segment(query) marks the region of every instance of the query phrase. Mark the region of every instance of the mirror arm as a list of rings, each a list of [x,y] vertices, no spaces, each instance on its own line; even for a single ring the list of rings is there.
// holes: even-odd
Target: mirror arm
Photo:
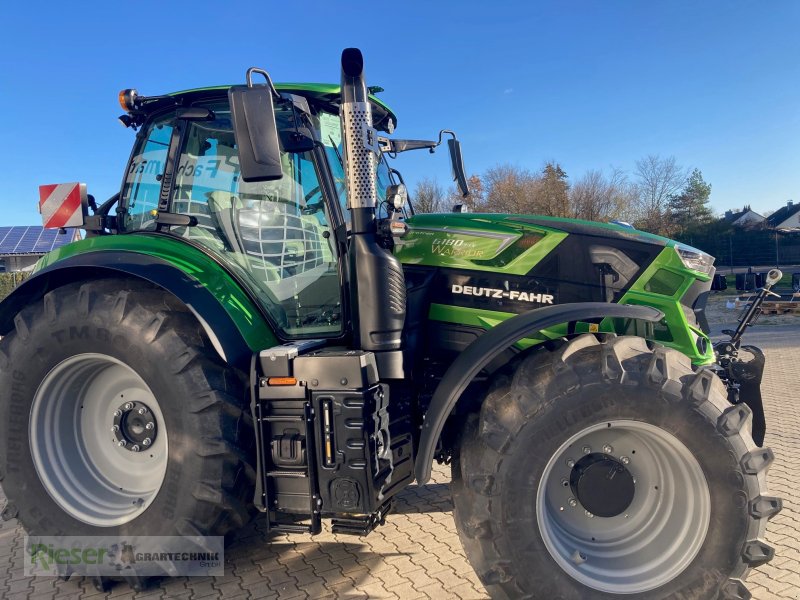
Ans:
[[[437,144],[435,145],[441,145],[443,138],[444,134],[448,134],[452,136],[452,139],[457,140],[457,137],[454,131],[448,130],[442,129],[444,130],[440,130]]]
[[[251,88],[253,87],[252,76],[254,73],[263,75],[266,80],[273,94],[276,98],[280,100],[281,96],[275,87],[273,83],[269,74],[265,70],[255,67],[250,67],[246,73],[246,77],[247,87]]]

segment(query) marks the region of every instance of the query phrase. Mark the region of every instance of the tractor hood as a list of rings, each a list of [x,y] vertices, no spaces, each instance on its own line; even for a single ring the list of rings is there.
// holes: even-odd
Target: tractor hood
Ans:
[[[421,265],[491,271],[523,275],[569,236],[591,245],[643,244],[661,249],[675,245],[675,241],[628,227],[614,224],[532,215],[443,213],[416,215],[408,220],[409,232],[397,246],[396,255],[406,265]]]
[[[452,213],[416,215],[408,220],[409,231],[395,247],[395,253],[403,264],[411,305],[446,329],[437,335],[452,346],[441,350],[462,351],[469,340],[469,326],[481,331],[513,316],[544,306],[585,302],[606,302],[655,306],[666,315],[665,321],[652,326],[652,333],[622,328],[630,334],[642,335],[679,350],[700,365],[714,360],[708,339],[704,307],[714,272],[712,256],[666,238],[619,225],[531,215],[477,214]],[[616,331],[606,321],[591,331]],[[569,332],[564,328],[549,332],[556,337]]]

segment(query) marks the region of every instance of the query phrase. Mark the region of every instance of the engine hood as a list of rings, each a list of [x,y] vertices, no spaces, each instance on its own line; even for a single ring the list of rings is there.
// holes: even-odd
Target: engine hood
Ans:
[[[525,274],[544,257],[567,238],[584,241],[588,245],[595,245],[626,243],[662,248],[676,244],[672,240],[620,225],[533,215],[479,214],[446,213],[416,215],[408,220],[409,232],[396,247],[395,254],[405,264],[450,267],[482,271],[501,271],[512,274]]]

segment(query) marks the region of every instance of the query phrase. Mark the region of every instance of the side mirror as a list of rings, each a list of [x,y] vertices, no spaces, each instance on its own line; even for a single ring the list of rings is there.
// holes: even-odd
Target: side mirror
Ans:
[[[279,132],[280,144],[283,151],[287,153],[301,153],[313,151],[315,144],[313,137],[309,129],[305,127],[299,127],[295,129],[287,129]]]
[[[468,187],[464,164],[462,155],[460,142],[454,137],[447,140],[451,163],[451,167],[453,179],[456,183],[461,193],[462,197],[466,197],[470,194]]]
[[[247,75],[247,86],[233,86],[229,91],[229,97],[235,140],[238,148],[241,177],[246,182],[254,182],[278,180],[282,178],[281,159],[278,134],[273,103],[274,88],[267,72],[257,69],[249,69]],[[252,85],[251,72],[263,73],[267,80],[268,84]]]

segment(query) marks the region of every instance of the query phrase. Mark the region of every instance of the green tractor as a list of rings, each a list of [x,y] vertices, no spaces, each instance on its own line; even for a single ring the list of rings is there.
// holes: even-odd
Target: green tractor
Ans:
[[[625,226],[537,216],[459,213],[412,215],[400,173],[389,165],[398,152],[435,147],[446,137],[455,181],[467,193],[459,141],[445,130],[436,141],[395,139],[396,116],[365,85],[361,52],[350,48],[342,54],[341,85],[273,84],[266,72],[251,68],[245,85],[198,89],[149,98],[127,89],[120,94],[124,124],[138,131],[119,194],[98,207],[80,185],[43,187],[41,210],[48,226],[81,226],[88,236],[42,258],[33,275],[0,305],[0,479],[8,501],[2,517],[18,519],[31,535],[225,537],[261,513],[272,532],[319,533],[326,518],[333,531],[365,535],[385,521],[397,492],[430,479],[433,460],[451,464],[456,525],[469,561],[493,598],[747,598],[747,571],[771,559],[775,551],[763,541],[767,520],[781,509],[781,500],[767,495],[766,474],[774,454],[763,444],[764,422],[759,387],[764,355],[739,343],[750,313],[729,340],[712,347],[703,310],[714,273],[713,258],[693,248]]]

